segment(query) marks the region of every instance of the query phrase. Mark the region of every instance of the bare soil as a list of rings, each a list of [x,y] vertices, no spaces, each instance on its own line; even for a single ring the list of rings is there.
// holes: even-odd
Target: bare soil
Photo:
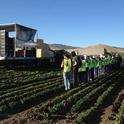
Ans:
[[[114,121],[116,120],[112,119],[109,119],[110,115],[111,117],[112,109],[112,105],[107,106],[109,107],[104,108],[103,113],[101,116],[101,122],[98,124],[114,124]],[[123,92],[124,94],[124,89],[122,89],[118,94],[118,95],[115,100],[116,101]]]

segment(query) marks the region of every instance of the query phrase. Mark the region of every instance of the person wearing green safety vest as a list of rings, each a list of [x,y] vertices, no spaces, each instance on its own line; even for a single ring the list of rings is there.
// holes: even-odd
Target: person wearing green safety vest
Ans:
[[[69,90],[70,89],[71,79],[72,63],[72,62],[68,53],[65,53],[64,56],[64,58],[61,64],[61,68],[63,68],[63,76],[64,82],[65,90]]]
[[[101,74],[102,76],[105,72],[105,58],[103,56],[101,59]]]
[[[86,83],[87,79],[86,81],[86,59],[85,61],[84,56],[81,57],[82,63],[82,64],[80,68],[78,69],[79,75],[79,83],[81,84],[82,83]]]
[[[86,63],[86,81],[87,83],[90,79],[90,68],[91,70],[90,65],[90,59],[88,55],[85,59]]]
[[[107,72],[107,57],[105,55],[104,62],[104,74],[108,73]]]
[[[111,69],[111,63],[110,56],[108,56],[107,59],[107,73],[109,73]]]
[[[98,62],[99,74],[99,76],[102,75],[102,58],[99,57]]]
[[[112,63],[113,65],[112,61],[112,57],[110,55],[109,60],[109,71],[113,70],[112,69]]]
[[[98,55],[96,58],[96,73],[97,79],[100,75],[100,71],[99,67],[100,63],[100,57]]]
[[[90,66],[89,64],[90,72],[90,79],[91,81],[94,80],[94,69],[95,61],[92,55],[90,58]]]
[[[97,57],[92,58],[94,59],[94,78],[98,78],[98,65],[97,62],[98,64]]]

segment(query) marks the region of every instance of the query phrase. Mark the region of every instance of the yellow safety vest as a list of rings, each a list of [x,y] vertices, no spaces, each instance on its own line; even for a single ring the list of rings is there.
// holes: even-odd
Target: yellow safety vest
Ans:
[[[71,60],[72,59],[64,59],[64,72],[70,72],[71,70],[72,65]]]

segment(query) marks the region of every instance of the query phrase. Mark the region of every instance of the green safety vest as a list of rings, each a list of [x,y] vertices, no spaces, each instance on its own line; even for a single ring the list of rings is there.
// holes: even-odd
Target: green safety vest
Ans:
[[[106,66],[105,65],[105,59],[102,59],[102,67]]]
[[[99,67],[101,70],[102,66],[102,60],[99,60],[98,64],[99,62]]]
[[[109,65],[109,59],[106,59],[106,65]]]
[[[96,62],[93,58],[91,61],[90,59],[90,69],[96,67]]]
[[[110,58],[110,64],[113,64],[112,58]]]
[[[104,62],[105,67],[107,64],[107,59],[105,57]]]
[[[87,71],[86,70],[86,65],[87,67],[86,62],[82,62],[82,64],[80,68],[79,67],[79,72]]]
[[[98,67],[99,69],[100,64],[100,60],[96,60],[96,67]]]
[[[108,66],[110,63],[110,58],[108,58],[107,63]]]
[[[64,59],[64,70],[62,71],[66,72],[70,72],[72,67],[72,64],[71,59],[66,59],[68,60]]]
[[[85,64],[86,68],[90,69],[90,60],[86,60],[86,66]]]
[[[94,68],[98,67],[97,66],[97,60],[94,60]]]

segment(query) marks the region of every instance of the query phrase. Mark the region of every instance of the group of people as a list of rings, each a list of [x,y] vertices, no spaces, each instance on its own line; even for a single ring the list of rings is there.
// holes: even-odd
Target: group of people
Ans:
[[[117,57],[113,56],[101,56],[103,57],[97,56],[77,56],[74,50],[73,52],[72,50],[71,54],[70,54],[66,52],[63,56],[63,60],[61,64],[61,68],[63,68],[63,74],[65,90],[69,90],[71,87],[72,86],[78,86],[82,84],[83,83],[87,83],[87,82],[95,80],[97,77],[98,79],[100,75],[107,74],[112,70],[115,68],[116,68],[120,67],[122,60]]]

